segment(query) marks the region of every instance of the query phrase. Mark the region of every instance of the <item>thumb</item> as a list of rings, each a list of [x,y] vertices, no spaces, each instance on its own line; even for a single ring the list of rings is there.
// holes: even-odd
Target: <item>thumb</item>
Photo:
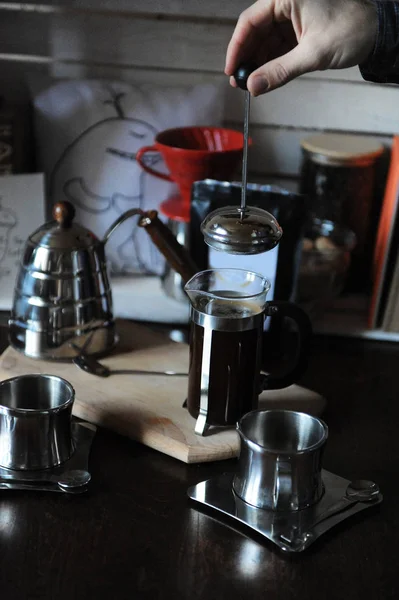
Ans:
[[[322,62],[317,60],[317,53],[314,48],[309,48],[307,44],[300,43],[292,50],[284,55],[270,61],[252,73],[248,79],[247,86],[252,95],[257,96],[275,89],[284,85],[295,78],[305,73],[317,70]]]

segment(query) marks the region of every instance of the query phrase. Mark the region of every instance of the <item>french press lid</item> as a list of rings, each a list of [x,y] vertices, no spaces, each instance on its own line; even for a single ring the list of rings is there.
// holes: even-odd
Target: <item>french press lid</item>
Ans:
[[[238,206],[227,206],[211,212],[204,220],[201,225],[201,231],[208,246],[232,254],[259,254],[273,249],[279,242],[282,236],[282,229],[275,218],[270,213],[263,209],[247,206],[244,211]]]
[[[32,234],[29,239],[31,243],[37,246],[55,249],[80,249],[93,247],[99,243],[98,238],[89,230],[73,221],[75,214],[75,209],[71,203],[66,201],[55,204],[53,210],[53,216],[54,220],[46,223]]]

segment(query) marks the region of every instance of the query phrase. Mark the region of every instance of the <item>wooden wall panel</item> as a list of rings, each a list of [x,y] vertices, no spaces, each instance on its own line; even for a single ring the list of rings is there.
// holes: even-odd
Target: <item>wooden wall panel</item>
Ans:
[[[178,20],[168,21],[114,16],[110,18],[103,15],[64,15],[56,17],[52,24],[52,55],[59,60],[89,61],[106,64],[114,64],[181,69],[219,73],[223,72],[227,46],[233,30],[233,25],[219,22],[206,23],[195,21]],[[343,70],[319,71],[306,75],[305,78],[363,82],[358,67]]]
[[[30,97],[28,83],[33,78],[46,76],[48,73],[48,68],[46,64],[37,63],[13,62],[0,62],[0,96],[4,95],[9,102],[23,106],[29,102]]]
[[[202,82],[214,82],[223,86],[225,91],[225,124],[241,131],[243,112],[243,93],[231,88],[223,72],[225,51],[238,15],[251,2],[232,0],[228,3],[217,0],[157,0],[150,2],[135,0],[59,0],[46,3],[32,1],[27,3],[0,2],[0,93],[23,102],[28,99],[25,82],[27,76],[49,72],[54,77],[80,78],[87,77],[118,79],[139,83],[150,82],[162,85],[189,85]],[[389,146],[392,134],[399,132],[399,87],[369,84],[362,81],[358,68],[319,72],[307,75],[268,95],[253,100],[251,114],[251,134],[254,140],[250,168],[258,173],[294,176],[298,173],[301,161],[300,140],[311,133],[327,130],[342,131],[374,136]]]
[[[51,56],[60,60],[75,60],[103,62],[110,64],[120,64],[164,67],[164,61],[168,67],[195,69],[218,72],[223,69],[226,47],[232,33],[235,20],[229,23],[216,17],[205,23],[197,19],[189,19],[190,10],[185,15],[166,20],[162,19],[141,18],[133,13],[121,14],[114,12],[107,15],[94,13],[80,14],[51,12],[51,5],[6,3],[0,3],[0,26],[1,34],[0,45],[7,46],[9,53],[32,55],[43,54],[39,50],[44,41],[52,40]],[[324,72],[320,71],[306,75],[305,78],[363,82],[358,69],[354,68]],[[143,39],[144,45],[137,59],[132,51],[141,45]],[[21,11],[4,10],[4,6],[19,6]],[[151,47],[155,42],[158,52],[154,54]],[[193,0],[188,0],[185,5],[187,9],[192,5]],[[153,3],[138,4],[152,7]],[[208,1],[203,4],[213,5]],[[179,61],[174,61],[176,54]],[[169,5],[165,2],[165,10]],[[165,49],[165,57],[161,55]]]
[[[103,16],[70,16],[58,17],[54,22],[52,53],[59,60],[72,59],[76,61],[89,60],[101,63],[155,67],[206,71],[219,73],[223,71],[225,51],[231,34],[231,27],[220,24],[207,24],[195,22],[175,21],[165,22],[156,20],[115,17],[111,19]]]
[[[47,16],[35,13],[27,13],[21,14],[14,12],[0,12],[0,53],[5,54],[19,54],[30,55],[49,56],[50,52],[49,42],[49,26],[51,18]]]
[[[94,12],[105,11],[111,14],[117,13],[134,14],[165,15],[171,17],[177,16],[221,19],[235,22],[239,15],[251,2],[244,0],[230,0],[226,2],[219,0],[54,0],[47,2],[36,0],[30,0],[30,2],[0,2],[0,10],[28,11],[35,10],[51,10],[56,11],[60,9],[71,11],[89,11]]]
[[[389,135],[399,130],[399,86],[379,86],[365,83],[357,84],[341,82],[299,78],[274,92],[254,99],[251,104],[251,124],[330,130],[358,132],[370,134]],[[55,66],[54,73],[58,76],[83,76],[118,77],[128,81],[158,83],[162,85],[189,85],[205,81],[220,82],[225,88],[226,96],[226,119],[232,122],[241,123],[243,112],[243,94],[229,86],[227,79],[224,75],[203,73],[195,71],[189,72],[149,69],[101,67],[59,64]]]

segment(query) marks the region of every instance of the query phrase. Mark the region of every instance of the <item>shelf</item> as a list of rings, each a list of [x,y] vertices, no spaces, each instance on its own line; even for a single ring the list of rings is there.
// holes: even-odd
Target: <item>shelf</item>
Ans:
[[[189,321],[188,306],[168,298],[164,294],[159,277],[130,277],[112,279],[114,306],[114,313],[116,317],[157,324],[187,326]],[[367,296],[354,296],[340,297],[326,308],[321,316],[317,318],[311,316],[314,333],[324,335],[367,339],[379,341],[399,342],[399,333],[391,333],[378,329],[369,329],[367,325],[368,307],[369,300]],[[9,311],[0,311],[0,326],[7,327]]]
[[[387,332],[381,329],[369,329],[367,322],[368,318],[369,298],[366,296],[355,295],[351,296],[344,296],[335,300],[331,305],[327,307],[323,313],[312,321],[314,333],[318,334],[359,338],[369,339],[383,341],[399,342],[399,333],[393,333]]]

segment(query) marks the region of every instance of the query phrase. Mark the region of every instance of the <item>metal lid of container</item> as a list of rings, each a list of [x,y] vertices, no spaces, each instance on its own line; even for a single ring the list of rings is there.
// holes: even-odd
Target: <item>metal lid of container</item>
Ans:
[[[304,152],[308,154],[313,162],[326,165],[335,166],[367,166],[373,164],[378,157],[384,152],[384,146],[372,138],[359,135],[337,134],[329,133],[311,136],[302,140],[301,145]]]
[[[61,202],[54,205],[53,212],[54,221],[46,223],[38,229],[29,237],[29,241],[34,245],[54,249],[69,249],[67,250],[77,249],[90,248],[99,244],[98,238],[89,230],[73,221],[75,214],[75,210],[72,204],[68,202]]]

